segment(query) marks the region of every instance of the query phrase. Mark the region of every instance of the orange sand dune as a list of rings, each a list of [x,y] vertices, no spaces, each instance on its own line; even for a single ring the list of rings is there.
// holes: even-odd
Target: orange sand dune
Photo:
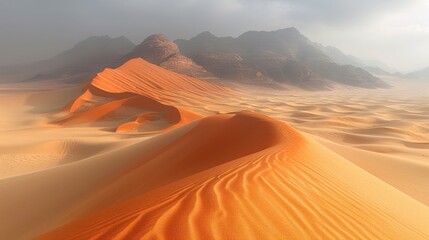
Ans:
[[[179,108],[162,104],[157,101],[147,97],[131,93],[114,94],[105,92],[94,87],[90,87],[84,95],[88,97],[89,93],[96,92],[98,97],[102,97],[110,99],[104,103],[100,105],[94,106],[84,110],[80,109],[83,97],[78,98],[73,104],[71,108],[72,115],[58,121],[53,122],[63,126],[98,122],[105,121],[112,121],[118,126],[116,130],[122,132],[138,131],[142,125],[147,125],[151,122],[156,122],[165,121],[165,124],[157,125],[151,129],[153,131],[170,129],[171,126],[177,126],[194,120],[200,118],[200,116],[189,111]]]
[[[383,90],[340,90],[328,92],[319,92],[279,91],[256,88],[247,88],[242,95],[223,104],[217,103],[210,105],[209,110],[216,112],[224,108],[234,111],[241,109],[247,109],[259,112],[292,125],[300,131],[308,133],[318,141],[354,163],[414,198],[429,206],[429,123],[428,118],[429,110],[427,106],[429,101],[428,86],[415,86],[409,89],[400,87],[395,89]],[[338,145],[347,149],[338,149]]]
[[[199,123],[169,143],[148,158],[143,158],[123,168],[122,172],[80,208],[106,204],[107,199],[115,204],[97,213],[84,217],[38,237],[40,239],[238,239],[429,239],[428,208],[359,168],[317,143],[307,138],[285,124],[259,114],[243,112],[237,114],[221,115],[202,119]]]
[[[0,91],[0,184],[0,216],[7,216],[0,219],[0,239],[105,239],[401,239],[429,239],[428,158],[429,150],[428,96],[393,96],[391,90],[330,92],[326,93],[269,90],[235,85],[235,91],[170,72],[136,58],[114,70],[109,69],[99,74],[79,98],[77,91],[54,91],[12,95]],[[67,110],[56,114],[71,99],[76,99]],[[253,110],[260,113],[239,112],[243,109]],[[67,127],[52,127],[51,121]],[[204,118],[192,112],[212,116]],[[283,123],[265,115],[288,123]]]
[[[175,104],[178,100],[171,97],[179,98],[194,97],[198,98],[201,97],[219,96],[219,94],[231,94],[232,90],[194,78],[179,74],[150,63],[140,58],[136,58],[128,61],[123,65],[115,69],[106,69],[100,73],[92,80],[91,85],[110,93],[121,93],[128,92],[143,95],[163,102],[168,104],[171,99]]]
[[[138,58],[129,61],[116,69],[106,69],[95,77],[81,96],[74,101],[70,108],[71,114],[65,118],[54,122],[63,125],[92,123],[93,127],[95,122],[100,126],[100,122],[104,121],[104,126],[109,126],[106,121],[116,121],[116,131],[123,132],[137,131],[142,132],[152,132],[169,129],[173,126],[178,126],[201,117],[199,115],[179,107],[175,107],[163,104],[172,102],[176,103],[178,98],[196,101],[202,97],[209,98],[219,98],[233,93],[233,90],[172,72],[147,62],[142,59]],[[176,99],[171,102],[167,99]]]

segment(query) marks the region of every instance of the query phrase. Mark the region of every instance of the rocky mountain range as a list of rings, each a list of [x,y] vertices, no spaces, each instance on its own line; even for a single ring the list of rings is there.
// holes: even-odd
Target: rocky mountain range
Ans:
[[[416,71],[405,74],[404,77],[410,79],[424,79],[429,80],[429,67]]]
[[[236,80],[256,81],[256,82],[273,80],[277,82],[284,83],[307,89],[319,90],[328,88],[336,84],[367,88],[378,88],[389,87],[386,83],[361,68],[350,65],[342,65],[337,63],[325,53],[316,47],[314,43],[304,36],[295,28],[287,28],[270,32],[260,31],[262,32],[252,31],[244,33],[237,38],[227,37],[217,37],[208,32],[204,32],[189,40],[180,39],[175,42],[184,54],[215,75],[221,78]]]
[[[166,69],[182,74],[202,79],[212,79],[216,77],[201,66],[197,64],[191,59],[183,55],[180,51],[178,46],[173,42],[167,39],[166,35],[160,34],[156,34],[148,37],[142,43],[138,45],[130,52],[114,63],[113,67],[119,66],[131,59],[137,58],[141,58],[149,62],[160,66]]]
[[[330,46],[324,46],[314,42],[314,46],[322,51],[336,63],[340,65],[350,65],[361,68],[367,71],[372,74],[379,75],[395,76],[399,76],[400,73],[384,64],[383,62],[374,60],[372,61],[368,60],[364,61],[359,58],[352,55],[346,54],[337,48]]]
[[[361,64],[358,59],[354,59],[335,48],[322,46],[309,40],[295,28],[287,28],[271,32],[257,31],[247,32],[236,38],[228,37],[217,37],[209,32],[204,32],[188,40],[180,39],[172,42],[163,34],[151,35],[140,44],[136,46],[125,37],[111,38],[107,36],[91,37],[79,43],[72,48],[50,59],[38,62],[0,68],[0,76],[13,76],[20,81],[30,81],[55,79],[75,83],[87,80],[93,75],[107,67],[114,68],[119,66],[131,59],[140,58],[169,70],[182,74],[205,80],[218,79],[275,87],[289,85],[312,90],[323,90],[339,84],[343,85],[366,88],[378,88],[389,87],[386,83],[358,66]]]

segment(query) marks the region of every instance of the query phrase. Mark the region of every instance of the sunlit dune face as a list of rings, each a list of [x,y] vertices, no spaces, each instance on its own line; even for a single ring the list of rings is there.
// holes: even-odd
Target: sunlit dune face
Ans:
[[[30,1],[0,0],[0,240],[224,240],[429,240],[429,0],[253,0],[61,1]]]
[[[425,207],[386,185],[382,182],[286,125],[273,119],[254,113],[242,112],[229,116],[221,115],[204,119],[149,160],[142,159],[117,180],[118,181],[103,193],[112,196],[113,192],[126,196],[133,192],[132,198],[91,216],[73,222],[41,236],[37,239],[50,239],[59,237],[87,239],[96,236],[107,238],[157,238],[202,239],[218,236],[225,238],[243,237],[247,239],[277,239],[290,238],[295,239],[339,238],[373,238],[378,239],[402,237],[417,239],[425,239],[424,220],[425,216],[417,211],[428,211]],[[411,229],[391,219],[392,213],[417,228]],[[397,205],[407,206],[417,213],[411,217],[405,209],[397,209]],[[148,191],[147,186],[159,186],[155,191]],[[133,183],[139,178],[139,186]],[[366,187],[361,188],[362,180]],[[385,202],[387,196],[390,202]]]
[[[428,211],[429,201],[429,122],[429,95],[416,84],[412,90],[394,84],[388,89],[359,89],[343,86],[327,91],[307,91],[287,85],[252,85],[218,79],[206,81],[171,71],[138,58],[127,61],[120,67],[104,69],[84,85],[46,91],[23,91],[19,86],[40,87],[39,82],[22,83],[11,90],[0,91],[0,179],[0,216],[7,216],[0,219],[0,239],[278,239],[429,239]],[[279,90],[272,86],[285,86]]]
[[[182,108],[163,104],[173,103],[178,98],[183,98],[185,102],[194,102],[200,99],[215,98],[219,99],[225,95],[236,95],[232,90],[196,79],[168,71],[138,58],[129,61],[117,69],[107,69],[94,78],[84,93],[71,104],[70,111],[72,116],[53,122],[57,124],[65,125],[90,124],[100,126],[110,126],[119,132],[134,132],[145,131],[153,133],[170,129],[200,118],[200,116]]]

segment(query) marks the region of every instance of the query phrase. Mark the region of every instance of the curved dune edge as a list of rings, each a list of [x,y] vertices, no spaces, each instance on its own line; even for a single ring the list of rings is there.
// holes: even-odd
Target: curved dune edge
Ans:
[[[117,203],[94,214],[83,217],[38,237],[37,239],[148,239],[156,238],[165,239],[321,239],[427,239],[429,235],[427,219],[429,212],[428,208],[369,174],[283,123],[261,115],[249,112],[241,112],[236,114],[222,115],[204,118],[194,127],[164,147],[149,159],[143,159],[128,166],[100,192],[96,193],[84,206],[90,207],[108,200]]]
[[[61,126],[81,124],[94,124],[101,121],[110,121],[117,120],[114,127],[116,132],[141,132],[152,133],[165,131],[197,119],[202,116],[180,107],[176,107],[178,97],[191,100],[195,102],[200,98],[218,98],[234,92],[230,89],[172,72],[152,64],[142,59],[138,58],[130,60],[116,69],[106,69],[97,75],[87,87],[85,92],[72,103],[69,110],[70,114],[66,118],[52,122]]]
[[[119,93],[130,92],[149,97],[157,100],[164,101],[168,99],[171,94],[175,94],[182,97],[201,97],[216,96],[226,94],[233,94],[234,92],[228,88],[213,84],[194,78],[173,72],[148,62],[140,58],[136,58],[130,60],[121,66],[115,69],[106,69],[100,73],[92,80],[91,85],[110,93]]]
[[[116,132],[132,132],[139,131],[139,127],[158,121],[165,121],[165,124],[153,127],[151,133],[166,131],[200,118],[202,116],[184,109],[163,104],[157,101],[145,96],[132,93],[109,93],[92,86],[89,86],[85,93],[76,100],[70,108],[71,114],[64,119],[52,122],[61,126],[66,126],[82,124],[89,124],[101,121],[113,121],[115,126]],[[91,102],[90,106],[84,106],[86,102]],[[122,110],[128,108],[128,111]],[[119,114],[120,110],[123,113]],[[96,98],[103,98],[101,100]]]

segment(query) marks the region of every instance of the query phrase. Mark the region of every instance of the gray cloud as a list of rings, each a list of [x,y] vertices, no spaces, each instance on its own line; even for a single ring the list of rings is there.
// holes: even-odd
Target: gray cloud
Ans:
[[[413,54],[418,54],[411,42],[420,39],[429,40],[425,31],[415,32],[407,32],[407,26],[392,25],[388,31],[378,22],[386,16],[403,12],[410,6],[425,5],[423,0],[404,1],[400,0],[364,0],[360,1],[344,0],[194,0],[76,0],[72,1],[60,0],[0,0],[0,64],[34,60],[46,58],[60,52],[87,37],[95,35],[109,35],[113,37],[123,35],[138,43],[150,34],[162,32],[171,38],[188,38],[202,31],[208,30],[220,36],[230,35],[235,36],[247,30],[271,30],[295,26],[312,39],[321,43],[336,46],[361,58],[378,58],[398,68],[409,68],[415,65],[423,65],[422,60],[409,61],[405,64],[400,63],[406,59],[411,58]],[[404,52],[401,61],[393,61],[390,52],[399,45],[411,48]],[[396,30],[400,32],[401,40],[389,39]],[[420,54],[429,54],[420,50],[429,45],[424,42],[418,46]],[[390,42],[380,49],[380,40]],[[424,59],[427,55],[413,59]]]
[[[378,13],[395,9],[403,5],[407,4],[407,2],[400,0],[359,0],[361,1],[349,0],[336,1],[328,0],[311,0],[313,1],[305,0],[303,1],[295,0],[283,1],[284,2],[290,3],[292,10],[291,12],[292,18],[310,22],[321,22],[325,24],[329,24],[340,25],[354,23],[360,23],[369,21],[374,17],[376,17]],[[414,1],[407,1],[409,3]]]

